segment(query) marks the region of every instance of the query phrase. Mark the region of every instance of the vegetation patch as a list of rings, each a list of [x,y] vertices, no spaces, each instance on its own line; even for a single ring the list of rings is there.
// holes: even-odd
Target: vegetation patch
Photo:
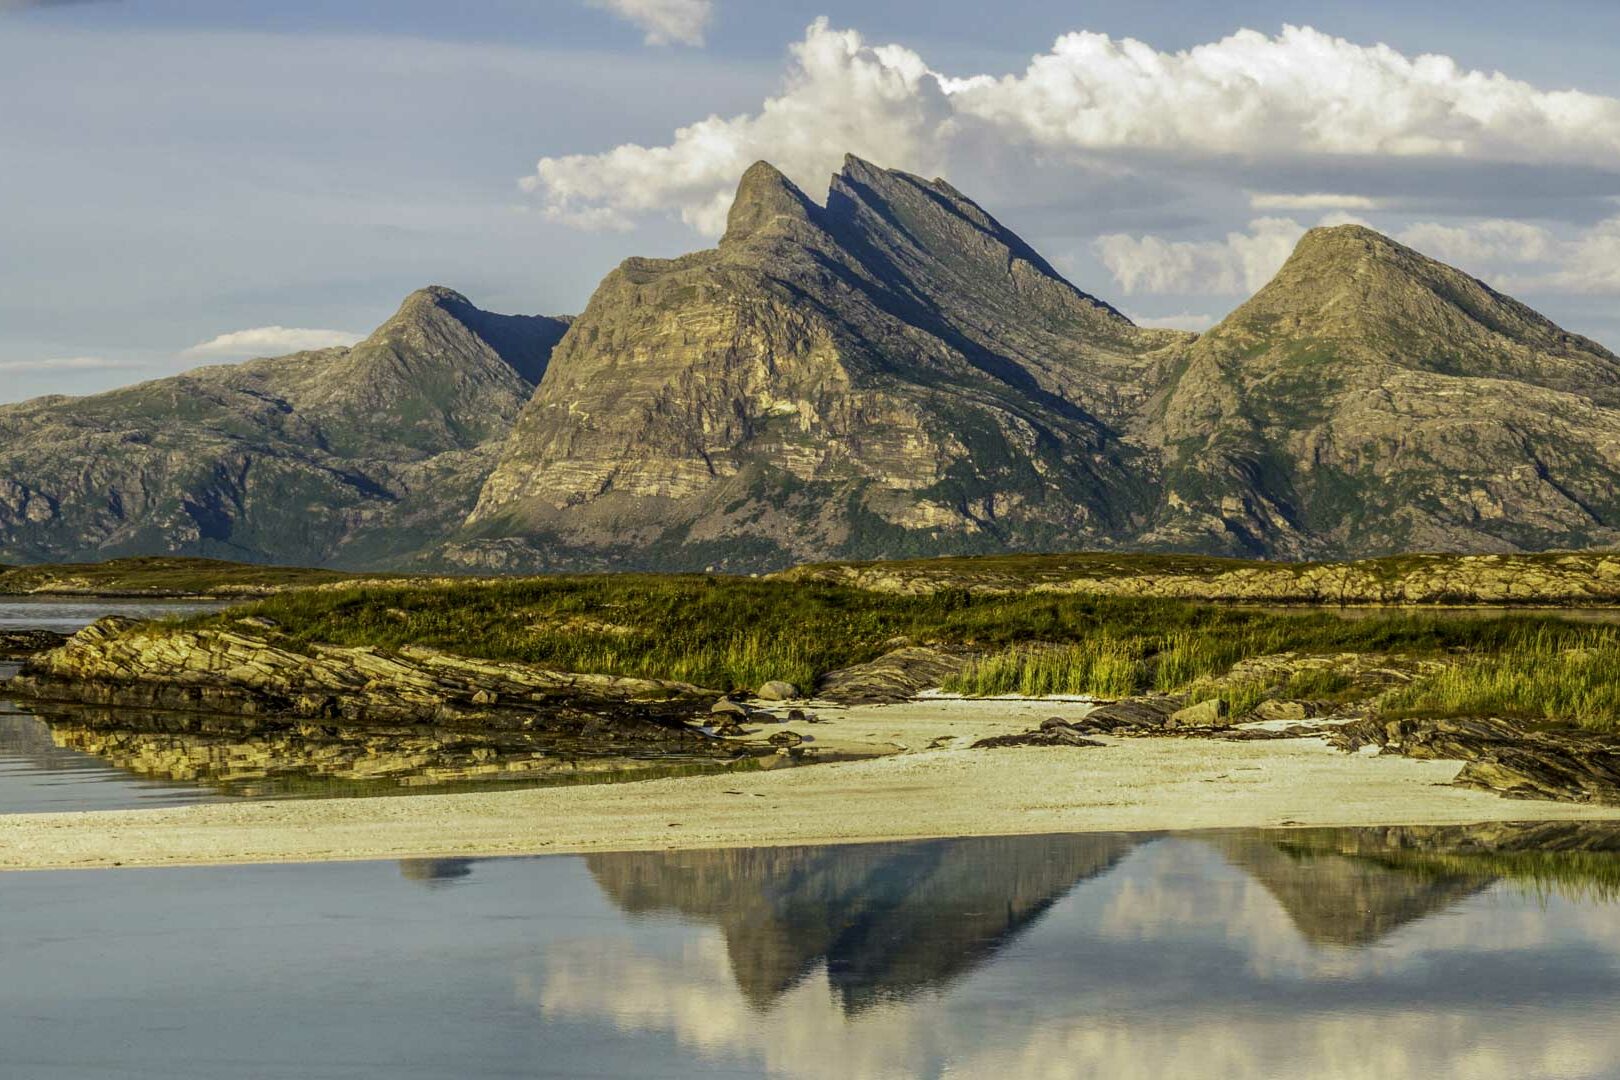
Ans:
[[[716,689],[752,688],[775,678],[810,687],[829,671],[874,659],[903,644],[966,647],[982,654],[948,688],[971,695],[1068,694],[1115,697],[1142,692],[1182,692],[1227,675],[1239,661],[1282,653],[1395,653],[1468,659],[1521,655],[1531,641],[1545,652],[1605,648],[1620,652],[1612,629],[1545,616],[1460,616],[1454,613],[1406,613],[1347,620],[1328,611],[1245,609],[1179,601],[1037,592],[977,593],[955,588],[914,595],[875,592],[831,583],[700,575],[604,575],[434,583],[415,586],[380,584],[282,593],[231,612],[194,618],[188,623],[222,625],[251,612],[275,621],[278,643],[297,649],[324,643],[392,648],[420,644],[474,657],[525,662],[559,670],[681,680]],[[1330,673],[1300,672],[1283,689],[1291,696],[1327,700],[1352,689]]]

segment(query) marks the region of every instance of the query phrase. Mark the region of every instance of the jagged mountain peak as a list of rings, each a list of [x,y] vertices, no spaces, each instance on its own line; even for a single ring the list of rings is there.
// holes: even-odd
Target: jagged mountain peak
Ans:
[[[735,245],[762,233],[790,231],[798,226],[815,221],[821,210],[789,178],[768,161],[759,161],[750,167],[741,178],[728,218],[727,229],[721,245]]]

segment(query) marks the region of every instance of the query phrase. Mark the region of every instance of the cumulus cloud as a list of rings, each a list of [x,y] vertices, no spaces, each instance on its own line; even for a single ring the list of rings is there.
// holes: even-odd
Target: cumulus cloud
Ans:
[[[1559,243],[1550,231],[1537,225],[1509,220],[1494,219],[1458,225],[1435,223],[1419,223],[1402,230],[1396,237],[1403,243],[1432,257],[1460,266],[1489,266],[1509,262],[1540,262],[1554,257]]]
[[[608,11],[644,31],[646,43],[650,45],[682,44],[696,46],[704,45],[706,31],[713,19],[715,7],[714,0],[585,0],[588,6]]]
[[[606,153],[543,158],[523,186],[541,196],[548,217],[570,224],[598,228],[625,228],[631,214],[674,208],[691,227],[713,236],[722,232],[736,182],[751,163],[764,157],[812,192],[848,151],[897,167],[919,169],[939,164],[943,126],[952,118],[945,92],[917,54],[897,46],[872,48],[855,32],[834,30],[821,18],[792,49],[793,60],[784,93],[766,101],[759,113],[726,119],[714,116],[678,130],[669,146],[622,145]]]
[[[7,361],[0,362],[0,371],[22,373],[96,371],[124,368],[132,366],[128,362],[94,356],[75,356],[35,360]]]
[[[1286,260],[1307,228],[1293,218],[1265,218],[1253,220],[1245,232],[1232,232],[1220,241],[1173,241],[1150,235],[1113,234],[1099,237],[1094,244],[1096,254],[1127,295],[1159,293],[1230,295],[1252,292],[1267,283]]]
[[[1398,241],[1424,254],[1490,280],[1505,289],[1593,294],[1620,294],[1620,216],[1571,236],[1561,236],[1543,226],[1511,220],[1485,219],[1458,223],[1418,222],[1392,233]],[[1308,227],[1293,218],[1263,218],[1252,221],[1246,231],[1229,233],[1224,239],[1203,241],[1172,240],[1152,235],[1113,234],[1097,238],[1094,252],[1126,294],[1235,295],[1251,293],[1266,283],[1282,265]],[[1325,214],[1316,224],[1372,224],[1346,212]],[[1178,325],[1140,320],[1144,325]]]
[[[225,333],[187,349],[182,355],[190,357],[242,357],[278,355],[302,351],[352,345],[361,340],[362,335],[342,331],[268,326]]]
[[[1408,56],[1384,45],[1363,46],[1307,28],[1289,27],[1274,37],[1246,30],[1191,50],[1163,53],[1142,42],[1086,32],[1066,34],[1018,74],[957,76],[933,70],[918,52],[900,45],[875,45],[820,18],[793,47],[784,89],[754,112],[728,118],[713,116],[679,129],[665,146],[626,144],[603,153],[543,158],[525,183],[553,219],[587,227],[621,227],[635,214],[670,209],[703,233],[719,233],[737,176],[755,159],[769,159],[814,193],[847,150],[894,167],[930,173],[957,159],[1022,158],[1060,167],[1143,161],[1266,168],[1356,160],[1553,165],[1615,171],[1620,157],[1620,99],[1571,90],[1548,91],[1498,73],[1467,70],[1443,55]],[[1260,209],[1317,210],[1327,196],[1261,195],[1277,201]],[[1368,209],[1354,196],[1332,196],[1338,209]]]

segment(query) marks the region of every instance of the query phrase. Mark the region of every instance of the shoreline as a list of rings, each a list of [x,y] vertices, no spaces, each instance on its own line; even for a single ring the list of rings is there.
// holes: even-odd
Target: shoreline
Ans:
[[[1074,710],[1071,703],[1035,700],[982,702],[932,699],[897,705],[818,709],[827,722],[795,727],[828,753],[861,750],[886,756],[744,773],[498,792],[203,804],[181,808],[0,816],[0,871],[509,856],[591,852],[788,846],[974,836],[1231,828],[1468,824],[1552,820],[1620,820],[1620,807],[1510,799],[1450,785],[1461,763],[1342,753],[1317,740],[1230,741],[1166,738],[1101,739],[1105,746],[966,750],[978,737],[1026,731],[1046,715]]]

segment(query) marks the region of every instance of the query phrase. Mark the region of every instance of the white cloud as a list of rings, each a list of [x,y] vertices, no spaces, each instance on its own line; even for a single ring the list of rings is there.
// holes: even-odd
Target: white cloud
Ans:
[[[1402,230],[1396,237],[1400,242],[1434,258],[1462,267],[1545,261],[1556,256],[1558,240],[1545,228],[1513,220],[1492,219],[1459,225],[1419,223]]]
[[[1128,317],[1139,326],[1151,329],[1174,329],[1201,332],[1210,328],[1218,321],[1216,317],[1208,314],[1182,313],[1165,316],[1144,316],[1128,312]]]
[[[821,18],[792,49],[793,60],[784,93],[766,101],[758,114],[724,119],[716,115],[676,131],[671,145],[656,148],[627,144],[601,154],[543,158],[523,186],[541,196],[548,216],[558,221],[596,227],[621,227],[631,214],[674,208],[690,226],[712,236],[722,232],[736,183],[749,165],[764,157],[813,193],[848,151],[896,167],[922,170],[938,165],[951,112],[943,89],[918,55],[901,47],[870,48],[857,33],[833,30]]]
[[[1504,280],[1504,288],[1555,290],[1590,295],[1620,295],[1620,216],[1602,222],[1574,239],[1554,243],[1551,254],[1542,261],[1549,264],[1537,270],[1509,274]]]
[[[1253,292],[1271,279],[1291,253],[1307,228],[1292,218],[1265,218],[1252,220],[1246,232],[1231,232],[1221,241],[1171,241],[1155,236],[1106,235],[1098,238],[1094,245],[1097,256],[1127,294],[1154,293],[1233,295]]]
[[[193,357],[241,357],[278,355],[354,344],[362,339],[362,335],[342,331],[271,326],[225,333],[185,350],[183,355]]]
[[[586,0],[588,6],[608,11],[633,24],[645,32],[645,42],[650,45],[682,44],[696,46],[704,45],[706,29],[712,21],[715,9],[714,0]]]
[[[1498,73],[1470,72],[1443,55],[1406,56],[1384,45],[1363,46],[1307,28],[1287,27],[1275,38],[1248,30],[1184,52],[1160,52],[1141,42],[1093,33],[1067,33],[1019,74],[954,76],[933,71],[916,51],[897,45],[874,46],[820,18],[794,47],[783,91],[749,115],[708,118],[677,130],[667,146],[622,145],[605,153],[543,158],[524,185],[539,195],[550,217],[590,227],[620,226],[634,214],[671,209],[704,233],[720,232],[734,184],[752,160],[769,159],[814,193],[847,151],[909,171],[934,171],[953,159],[1026,157],[1062,167],[1112,160],[1242,164],[1251,168],[1339,163],[1353,158],[1591,166],[1613,171],[1620,160],[1620,99],[1574,91],[1547,91]],[[1288,210],[1320,209],[1308,192],[1285,205]],[[1331,204],[1344,209],[1368,209],[1352,198]]]
[[[98,371],[132,367],[128,362],[93,356],[77,356],[36,360],[8,361],[0,362],[0,371],[23,373],[85,371]]]
[[[1250,209],[1259,210],[1280,211],[1359,210],[1373,210],[1380,205],[1378,200],[1366,196],[1317,192],[1313,193],[1280,193],[1250,192]]]

